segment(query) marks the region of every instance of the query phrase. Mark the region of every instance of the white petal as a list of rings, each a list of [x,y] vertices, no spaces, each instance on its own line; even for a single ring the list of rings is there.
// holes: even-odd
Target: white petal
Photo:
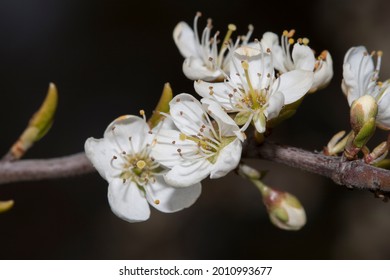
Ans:
[[[299,70],[294,70],[283,74],[273,83],[273,86],[271,92],[279,91],[283,93],[285,105],[292,103],[298,100],[306,94],[311,87],[313,80],[313,72],[309,71]]]
[[[174,130],[167,130],[163,129],[158,132],[156,139],[156,143],[153,147],[151,156],[159,163],[166,167],[171,168],[176,165],[181,164],[184,160],[180,154],[192,154],[198,152],[198,147],[196,142],[187,139],[183,140],[180,139],[180,131]],[[180,149],[180,153],[177,151]]]
[[[239,131],[239,128],[232,118],[225,112],[219,104],[212,100],[204,98],[201,101],[209,115],[217,122],[219,129],[220,134],[223,136],[233,136],[237,135],[237,131]]]
[[[139,152],[147,143],[148,132],[150,129],[144,120],[144,119],[139,117],[130,115],[126,115],[118,118],[111,123],[107,128],[104,134],[104,138],[119,150],[124,151],[130,154]],[[131,137],[131,141],[132,145],[130,145],[129,137]]]
[[[185,60],[182,67],[183,72],[188,79],[195,80],[201,79],[207,81],[214,81],[218,79],[218,78],[222,76],[221,72],[218,70],[211,70],[207,68],[204,62],[201,58],[193,57],[189,57],[185,59]]]
[[[295,69],[305,70],[309,71],[313,71],[314,69],[315,59],[313,51],[307,46],[296,43],[293,48],[292,54],[293,62],[294,60]]]
[[[331,56],[329,52],[326,52],[326,56],[325,60],[321,61],[319,67],[315,70],[314,75],[314,81],[312,86],[309,92],[313,92],[319,89],[321,89],[327,86],[330,82],[333,76],[333,61]]]
[[[178,129],[182,132],[187,135],[197,135],[201,127],[205,122],[203,117],[205,113],[202,106],[199,101],[190,94],[182,93],[173,98],[170,103],[170,114],[174,123]]]
[[[96,169],[102,177],[107,181],[110,176],[110,170],[113,168],[109,165],[112,158],[116,153],[113,146],[107,140],[103,139],[96,139],[91,137],[86,140],[85,145],[85,151],[86,155]]]
[[[236,168],[241,158],[242,146],[242,142],[236,139],[222,149],[219,153],[216,161],[214,164],[210,174],[211,179],[219,178],[225,176],[227,173]]]
[[[378,112],[376,121],[379,127],[385,130],[390,130],[390,87],[387,87],[385,91],[378,102]]]
[[[373,73],[374,69],[374,64],[371,56],[367,52],[366,48],[362,46],[357,47],[353,47],[349,49],[344,58],[343,71],[343,84],[342,88],[348,100],[350,106],[354,100],[365,94],[367,89],[375,84],[370,79]]]
[[[151,187],[154,198],[159,200],[159,204],[156,204],[155,201],[148,196],[147,197],[149,204],[158,210],[162,212],[169,213],[176,212],[189,207],[197,200],[201,193],[201,184],[199,183],[190,186],[185,188],[176,188],[171,186],[166,183],[162,177],[157,177],[155,182]]]
[[[198,55],[196,48],[197,44],[195,37],[194,32],[188,24],[184,22],[179,22],[174,29],[173,34],[173,39],[181,54],[186,58],[193,56],[197,57]]]
[[[268,120],[275,118],[278,116],[279,116],[279,114],[284,105],[284,95],[280,92],[279,91],[274,93],[270,96],[270,98],[268,102],[268,106],[264,112],[264,113]]]
[[[263,55],[259,49],[257,49],[245,46],[239,48],[235,50],[230,68],[230,77],[233,82],[238,85],[242,85],[243,88],[247,90],[248,88],[248,83],[241,62],[246,60],[248,63],[248,70],[249,78],[253,88],[258,89],[262,89],[268,86],[268,82],[267,75],[270,74],[272,78],[274,75],[274,70],[272,66],[271,60],[271,55],[267,53],[263,53]]]
[[[274,51],[274,47],[279,46],[279,39],[278,35],[272,32],[265,32],[262,37],[261,42],[262,45],[265,50],[268,48],[269,48],[273,51]]]
[[[179,165],[174,166],[171,170],[164,175],[164,178],[167,183],[175,187],[188,187],[195,184],[200,182],[204,179],[209,175],[212,168],[212,164],[206,159],[198,159],[200,160],[186,161]]]
[[[273,63],[274,68],[283,73],[288,71],[285,66],[285,58],[286,60],[285,54],[283,50],[279,44],[279,36],[274,33],[270,32],[266,32],[265,34],[264,32],[262,39],[261,38],[261,43],[265,51],[268,48],[270,48],[272,53]]]
[[[205,82],[201,80],[198,80],[194,82],[194,87],[196,92],[202,97],[216,100],[222,107],[229,111],[233,111],[237,110],[231,105],[234,104],[235,99],[233,97],[230,102],[229,94],[234,94],[233,90],[230,88],[224,83],[211,83]],[[209,93],[212,92],[212,95]]]
[[[112,210],[118,217],[129,222],[137,222],[144,221],[148,219],[150,215],[150,211],[149,206],[143,192],[139,189],[135,183],[131,182],[125,184],[119,179],[114,179],[110,184],[108,188],[108,200]]]

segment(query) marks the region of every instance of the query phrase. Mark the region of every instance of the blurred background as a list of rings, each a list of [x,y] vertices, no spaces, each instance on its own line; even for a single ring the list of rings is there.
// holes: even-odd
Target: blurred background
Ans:
[[[343,56],[351,46],[364,45],[370,50],[384,50],[381,78],[386,79],[390,74],[390,37],[386,35],[390,26],[388,0],[347,0],[291,1],[285,4],[279,1],[205,1],[53,0],[1,0],[0,5],[0,125],[1,129],[0,152],[4,154],[19,135],[45,96],[49,82],[56,83],[61,98],[53,130],[28,152],[25,158],[47,158],[66,155],[82,151],[85,139],[91,136],[100,138],[107,125],[121,114],[137,114],[141,108],[150,114],[161,92],[164,82],[170,82],[175,93],[194,93],[192,83],[181,73],[182,59],[172,39],[172,30],[178,22],[184,20],[191,24],[196,11],[204,13],[198,26],[202,30],[208,17],[213,18],[215,29],[224,33],[229,22],[238,26],[237,34],[246,34],[248,23],[255,26],[253,38],[260,38],[266,30],[281,34],[284,29],[297,29],[296,37],[308,37],[312,48],[319,52],[328,49],[333,57],[335,74],[329,87],[306,98],[295,116],[274,130],[271,140],[311,150],[321,150],[335,132],[349,128],[347,103],[340,89]],[[251,160],[253,166],[270,171],[265,180],[267,184],[291,192],[300,198],[308,214],[308,224],[299,232],[286,232],[273,227],[270,223],[258,192],[255,187],[233,174],[217,181],[204,180],[202,197],[190,208],[174,214],[163,214],[153,210],[149,221],[137,224],[130,224],[119,219],[110,210],[107,201],[107,183],[97,174],[62,180],[0,185],[0,200],[13,199],[17,202],[12,210],[0,216],[0,259],[383,259],[390,258],[390,243],[386,241],[390,233],[389,206],[365,191],[350,191],[324,178],[278,164]],[[378,143],[383,133],[371,145]]]

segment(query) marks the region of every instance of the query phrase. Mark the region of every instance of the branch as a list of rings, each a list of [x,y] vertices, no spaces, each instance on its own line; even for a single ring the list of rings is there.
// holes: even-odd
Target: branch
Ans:
[[[346,185],[347,187],[365,189],[382,192],[390,193],[390,171],[369,165],[360,160],[350,161],[345,161],[338,157],[334,157],[326,156],[320,153],[309,152],[298,148],[267,142],[260,145],[252,138],[249,138],[244,146],[243,153],[243,158],[259,158],[284,164],[330,178],[336,183],[340,185]],[[94,168],[83,153],[73,155],[59,158],[47,159],[10,161],[12,162],[0,161],[0,184],[15,182],[62,178],[85,174],[93,172]]]
[[[350,188],[357,188],[371,190],[378,192],[390,192],[390,171],[372,166],[365,163],[361,160],[347,161],[342,159],[341,157],[327,156],[321,153],[315,153],[303,150],[298,148],[267,142],[260,145],[254,139],[250,138],[246,143],[243,153],[243,157],[250,158],[259,158],[280,163],[327,177],[331,179],[337,184],[346,186]]]
[[[80,153],[63,157],[48,159],[42,159],[10,161],[0,161],[0,184],[25,181],[34,181],[46,179],[53,179],[70,177],[94,172],[95,169],[86,157],[84,153]]]

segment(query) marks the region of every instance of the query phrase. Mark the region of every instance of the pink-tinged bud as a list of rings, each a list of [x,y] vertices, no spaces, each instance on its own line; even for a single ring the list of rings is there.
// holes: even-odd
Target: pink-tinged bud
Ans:
[[[282,229],[287,230],[298,230],[302,228],[306,223],[306,214],[304,208],[296,197],[289,193],[276,190],[266,187],[263,192],[263,201],[268,211],[271,222],[276,226]]]
[[[352,128],[357,135],[363,127],[369,122],[371,122],[374,118],[374,124],[378,111],[378,106],[376,100],[372,96],[368,95],[364,95],[359,98],[352,103],[350,111],[350,119]],[[375,123],[373,127],[375,128]]]

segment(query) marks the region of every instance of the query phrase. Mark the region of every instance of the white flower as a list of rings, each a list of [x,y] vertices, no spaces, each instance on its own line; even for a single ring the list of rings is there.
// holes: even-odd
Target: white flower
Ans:
[[[173,32],[173,38],[180,52],[185,59],[183,66],[183,71],[186,77],[193,80],[202,79],[208,81],[223,80],[223,74],[219,69],[228,69],[230,59],[230,55],[225,53],[228,48],[227,45],[230,39],[232,32],[236,30],[235,25],[231,24],[228,27],[228,31],[221,45],[220,50],[218,50],[218,31],[211,37],[211,30],[212,28],[211,19],[208,20],[208,23],[203,32],[200,39],[199,36],[197,26],[198,20],[202,13],[197,13],[194,20],[194,30],[192,30],[186,22],[179,22],[176,26]],[[248,33],[242,43],[243,44],[247,43],[253,29],[253,28],[250,24]],[[238,41],[236,43],[237,46]]]
[[[202,100],[203,105],[191,95],[187,94],[181,94],[173,98],[170,104],[170,117],[177,129],[160,129],[156,138],[157,143],[153,151],[153,157],[163,165],[171,169],[164,176],[167,183],[177,187],[186,187],[202,180],[210,175],[210,178],[218,178],[224,176],[237,166],[241,157],[243,134],[235,123],[216,102],[209,100]],[[215,122],[210,119],[209,115],[213,118]]]
[[[378,113],[376,119],[377,126],[386,130],[390,130],[390,83],[387,81],[383,83],[378,81],[381,62],[382,52],[380,51],[376,52],[377,58],[377,63],[375,68],[373,58],[375,52],[369,54],[364,46],[351,47],[346,54],[344,59],[342,89],[348,100],[350,107],[354,101],[365,95],[369,95],[374,98],[378,106]]]
[[[280,46],[278,37],[275,33],[269,32],[264,33],[261,42],[264,49],[270,48],[272,52],[273,56],[275,69],[283,73],[297,69],[313,71],[314,75],[313,83],[309,92],[314,92],[319,89],[323,88],[328,85],[333,75],[333,63],[331,55],[328,51],[324,51],[315,59],[313,51],[306,45],[310,42],[307,38],[299,39],[295,45],[293,37],[295,30],[290,31],[284,31],[280,40],[281,44]],[[290,50],[292,44],[294,44],[292,52]]]
[[[104,134],[104,138],[100,139],[88,138],[85,144],[85,151],[87,156],[102,177],[109,183],[108,192],[108,198],[112,211],[119,217],[130,222],[137,222],[147,220],[150,215],[150,211],[148,203],[157,209],[163,212],[174,212],[190,206],[194,203],[201,193],[201,185],[197,183],[186,189],[178,189],[167,185],[163,178],[163,169],[160,165],[151,155],[154,148],[154,137],[144,119],[134,116],[123,116],[110,124]]]
[[[266,127],[266,121],[277,117],[283,106],[295,102],[307,93],[311,86],[313,81],[313,75],[312,71],[300,70],[295,70],[282,74],[276,79],[273,63],[273,58],[269,49],[265,52],[260,48],[252,48],[247,46],[241,47],[235,50],[230,66],[230,74],[223,83],[209,83],[202,81],[196,81],[194,85],[196,92],[203,97],[216,100],[219,104],[229,112],[238,112],[239,120],[238,125],[244,124],[243,129],[244,131],[252,120],[258,132],[263,133]]]

